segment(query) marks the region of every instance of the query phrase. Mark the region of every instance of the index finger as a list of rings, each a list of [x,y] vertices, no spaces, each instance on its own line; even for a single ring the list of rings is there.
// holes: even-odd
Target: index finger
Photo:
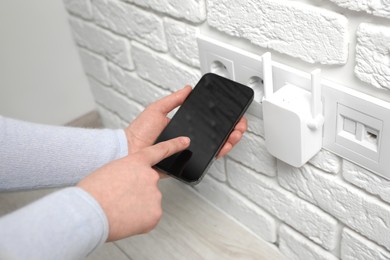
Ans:
[[[178,138],[171,139],[148,147],[142,150],[141,155],[142,153],[142,158],[146,160],[146,162],[152,166],[153,166],[161,161],[166,158],[174,154],[184,150],[188,147],[190,143],[190,139],[187,137],[176,137]]]
[[[167,114],[175,108],[181,105],[185,100],[188,96],[192,90],[192,88],[191,87],[187,85],[182,89],[171,94],[155,102],[151,105],[151,108],[155,109],[164,114]]]

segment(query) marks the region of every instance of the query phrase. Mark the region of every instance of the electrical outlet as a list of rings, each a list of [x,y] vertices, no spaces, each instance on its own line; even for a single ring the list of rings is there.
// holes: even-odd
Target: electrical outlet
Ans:
[[[201,72],[204,74],[210,72],[220,75],[238,82],[252,88],[255,94],[254,101],[247,111],[250,113],[261,118],[262,118],[262,107],[261,105],[264,94],[262,75],[262,60],[261,56],[256,55],[215,40],[202,35],[198,36],[198,43],[200,55]]]
[[[328,83],[323,93],[325,112],[325,119],[323,143],[323,147],[345,158],[386,178],[390,179],[390,104],[384,101],[339,85],[333,85]]]

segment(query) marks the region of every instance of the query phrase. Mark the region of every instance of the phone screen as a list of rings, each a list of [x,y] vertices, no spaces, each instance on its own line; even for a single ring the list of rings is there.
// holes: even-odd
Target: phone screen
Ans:
[[[194,184],[198,183],[219,151],[239,120],[253,100],[253,90],[249,87],[217,75],[209,73],[204,75],[197,84],[163,131],[157,139],[156,143],[164,141],[180,136],[187,136],[192,140],[187,150],[173,155],[165,159],[156,165],[157,168],[170,175],[187,183]]]

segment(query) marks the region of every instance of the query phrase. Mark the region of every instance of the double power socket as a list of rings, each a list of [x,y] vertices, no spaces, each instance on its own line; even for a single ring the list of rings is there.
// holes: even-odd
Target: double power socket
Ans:
[[[390,179],[390,123],[390,103],[384,101],[327,80],[321,79],[323,114],[325,121],[323,128],[322,147],[383,177]],[[251,53],[206,36],[200,35],[198,41],[202,74],[212,72],[249,86],[255,91],[255,98],[248,112],[255,116],[263,118],[262,100],[264,95],[263,78],[263,63],[262,56]],[[310,73],[304,72],[272,60],[272,76],[273,88],[275,92],[284,86],[291,85],[310,91],[311,87],[311,80]]]

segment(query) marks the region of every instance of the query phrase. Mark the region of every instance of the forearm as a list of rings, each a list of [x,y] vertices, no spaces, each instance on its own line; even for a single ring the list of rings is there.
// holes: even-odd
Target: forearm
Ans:
[[[30,189],[33,188],[62,186],[75,184],[87,175],[103,165],[113,160],[126,156],[128,151],[127,144],[127,140],[123,130],[99,129],[87,129],[53,126],[42,125],[24,122],[6,118],[0,117],[0,190]]]
[[[93,197],[81,189],[73,187],[64,189],[47,196],[27,206],[1,218],[0,219],[0,259],[81,259],[85,257],[95,249],[106,241],[108,234],[108,223],[105,215],[100,206]]]

